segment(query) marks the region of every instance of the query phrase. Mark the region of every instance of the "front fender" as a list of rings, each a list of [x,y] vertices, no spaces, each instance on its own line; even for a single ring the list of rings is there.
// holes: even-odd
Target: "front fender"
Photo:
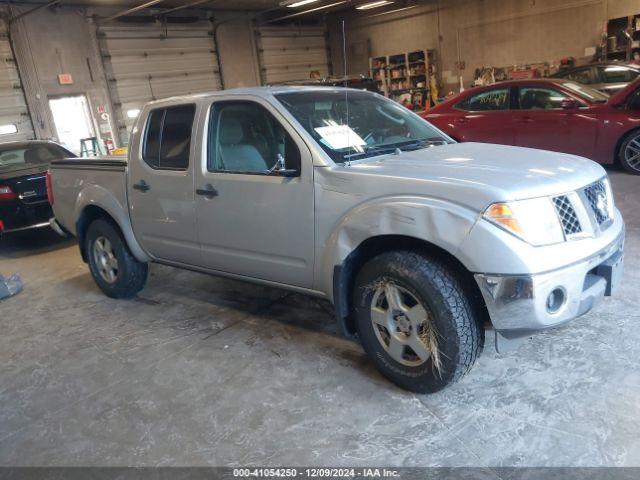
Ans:
[[[322,255],[320,283],[320,290],[327,293],[333,301],[333,277],[335,267],[342,265],[347,257],[364,241],[376,236],[397,235],[411,237],[431,243],[446,251],[455,257],[462,242],[478,219],[479,214],[466,207],[440,199],[404,196],[378,198],[359,205],[347,212],[336,225],[324,243],[325,247]]]
[[[86,186],[78,195],[74,207],[74,218],[76,223],[80,220],[87,207],[94,206],[104,210],[116,223],[120,229],[131,252],[136,259],[141,262],[149,262],[151,259],[142,248],[136,239],[133,233],[128,212],[128,207],[126,203],[124,205],[110,190],[95,184]]]

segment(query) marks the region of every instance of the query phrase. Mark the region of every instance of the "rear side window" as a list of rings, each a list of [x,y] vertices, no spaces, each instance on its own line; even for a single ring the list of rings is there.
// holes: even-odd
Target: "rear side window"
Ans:
[[[456,105],[455,108],[467,111],[486,111],[509,110],[509,88],[502,88],[482,92],[471,96]]]
[[[182,105],[163,109],[152,110],[149,116],[143,148],[143,160],[153,168],[168,170],[187,170],[189,163],[189,158],[192,128],[195,114],[195,105]]]
[[[622,66],[609,66],[607,67],[599,67],[599,71],[602,82],[607,83],[621,83],[630,82],[634,80],[640,74],[636,71]]]

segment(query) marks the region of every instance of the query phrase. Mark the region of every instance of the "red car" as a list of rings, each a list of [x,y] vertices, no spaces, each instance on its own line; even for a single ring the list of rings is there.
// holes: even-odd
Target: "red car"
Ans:
[[[629,172],[640,175],[640,78],[610,97],[585,85],[562,79],[539,79],[510,81],[470,89],[421,114],[426,119],[458,141],[466,142],[470,141],[522,146],[580,155],[604,164],[610,164],[618,161]]]

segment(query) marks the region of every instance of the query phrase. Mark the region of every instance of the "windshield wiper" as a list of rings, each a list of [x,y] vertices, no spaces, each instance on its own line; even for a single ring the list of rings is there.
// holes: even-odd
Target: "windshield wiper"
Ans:
[[[446,139],[425,139],[419,140],[414,142],[398,146],[399,149],[403,151],[410,151],[438,145],[445,145],[449,143]]]
[[[387,147],[377,146],[374,145],[365,147],[364,151],[345,154],[343,158],[348,161],[349,161],[355,158],[361,158],[369,156],[382,155],[396,152],[398,146]]]

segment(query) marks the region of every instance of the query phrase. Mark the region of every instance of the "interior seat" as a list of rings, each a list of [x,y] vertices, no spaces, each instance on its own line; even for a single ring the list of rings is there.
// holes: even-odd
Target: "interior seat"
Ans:
[[[242,143],[244,136],[242,124],[239,119],[232,116],[223,114],[220,119],[219,128],[219,145],[218,150],[221,163],[218,167],[228,171],[259,172],[263,172],[268,168],[264,159],[255,146],[247,143]]]

